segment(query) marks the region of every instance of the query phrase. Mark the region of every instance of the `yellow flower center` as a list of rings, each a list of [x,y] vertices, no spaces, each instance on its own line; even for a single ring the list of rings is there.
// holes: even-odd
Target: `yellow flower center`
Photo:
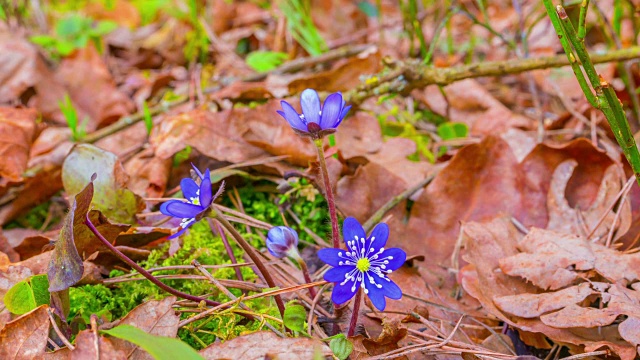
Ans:
[[[362,272],[365,272],[369,270],[371,264],[368,258],[362,258],[357,261],[356,266],[357,269]]]

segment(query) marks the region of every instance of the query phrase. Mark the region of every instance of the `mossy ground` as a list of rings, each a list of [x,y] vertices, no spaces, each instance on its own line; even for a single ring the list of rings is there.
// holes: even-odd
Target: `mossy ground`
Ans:
[[[70,319],[83,319],[86,324],[92,314],[97,314],[107,322],[124,317],[131,310],[146,301],[169,296],[147,280],[140,280],[109,285],[88,285],[72,288],[70,292],[71,308]],[[220,238],[212,235],[207,222],[201,221],[193,226],[183,238],[182,246],[174,255],[168,256],[169,244],[165,244],[152,252],[148,259],[139,264],[145,268],[178,265],[190,265],[194,259],[204,265],[218,265],[231,263]],[[218,338],[224,340],[232,338],[245,333],[260,330],[260,321],[247,321],[244,317],[230,312],[195,322],[179,330],[179,337],[196,349],[206,347]],[[267,192],[257,192],[254,187],[249,186],[238,190],[246,213],[260,220],[276,225],[284,224],[280,211],[284,197],[275,193]],[[307,198],[299,196],[297,190],[287,195],[284,199],[301,221],[301,225],[309,228],[320,236],[324,236],[328,227],[326,223],[328,217],[325,203],[321,196],[317,196],[311,201]],[[199,280],[163,280],[167,285],[187,293],[197,295],[211,294],[210,299],[222,302],[230,300],[207,281]],[[271,298],[251,300],[244,303],[257,313],[280,317]],[[233,268],[217,269],[212,272],[213,276],[219,279],[237,279]],[[243,233],[246,239],[258,249],[264,248],[264,243],[261,237],[254,233],[250,234]],[[157,275],[178,274],[196,274],[196,270],[172,270],[153,273]],[[310,237],[289,218],[288,223],[297,230],[302,240],[313,241]],[[250,281],[257,278],[250,268],[246,267],[241,269],[245,280]],[[236,257],[242,260],[242,252],[236,244],[232,243]],[[113,277],[124,275],[123,271],[114,270],[109,276]],[[229,289],[237,296],[241,296],[241,291],[237,289]],[[302,193],[308,193],[308,186],[302,186]],[[243,226],[238,226],[238,231],[245,231]],[[187,318],[189,314],[183,314],[182,319]]]

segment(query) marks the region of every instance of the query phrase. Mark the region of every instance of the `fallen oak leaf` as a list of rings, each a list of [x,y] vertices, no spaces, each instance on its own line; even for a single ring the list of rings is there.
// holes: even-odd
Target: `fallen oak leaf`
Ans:
[[[49,331],[50,322],[47,305],[43,305],[9,322],[0,332],[0,359],[34,359],[44,354],[46,348]]]
[[[333,351],[324,343],[318,340],[309,338],[280,338],[274,332],[260,331],[254,333],[242,336],[220,343],[215,343],[200,351],[200,353],[206,360],[231,360],[235,359],[254,360],[260,360],[268,358],[282,360],[313,359],[318,353],[322,356],[331,356]]]
[[[582,283],[582,284],[570,287],[554,292],[538,294],[523,294],[503,296],[494,298],[494,302],[499,309],[507,313],[525,318],[535,318],[549,312],[564,308],[570,305],[573,305],[582,301],[591,295],[600,293],[593,289],[589,283]]]
[[[171,296],[159,301],[153,300],[139,305],[130,312],[122,319],[112,324],[106,324],[100,328],[109,328],[115,325],[130,325],[142,330],[149,334],[157,336],[173,337],[177,336],[179,317],[175,313],[172,307],[177,297]],[[150,354],[138,348],[138,346],[124,340],[112,338],[114,349],[125,352],[129,360],[152,360],[153,358]]]
[[[568,235],[536,228],[532,228],[529,232],[517,245],[524,252],[508,257],[499,260],[500,268],[507,275],[523,277],[542,289],[550,289],[555,290],[572,284],[579,276],[575,271],[567,269],[571,266],[578,270],[590,270],[594,268],[596,259],[589,243],[579,236],[573,235]]]
[[[0,107],[0,157],[2,160],[0,163],[0,188],[4,187],[10,182],[18,182],[22,181],[23,174],[27,169],[27,164],[30,150],[35,132],[35,125],[37,114],[33,109],[18,109],[14,108]]]

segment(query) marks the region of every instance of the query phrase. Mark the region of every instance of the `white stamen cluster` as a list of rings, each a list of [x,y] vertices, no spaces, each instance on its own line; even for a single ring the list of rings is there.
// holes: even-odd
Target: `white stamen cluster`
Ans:
[[[338,252],[338,256],[345,261],[339,261],[339,266],[352,266],[355,268],[345,275],[344,280],[340,285],[344,285],[353,280],[354,282],[351,288],[351,292],[355,292],[357,282],[364,290],[365,294],[369,294],[365,286],[365,279],[368,279],[369,283],[379,288],[382,288],[382,284],[376,282],[375,277],[371,274],[375,274],[379,278],[390,282],[390,279],[385,276],[393,271],[386,268],[393,256],[379,257],[385,250],[384,246],[377,251],[372,247],[375,237],[372,237],[368,240],[363,237],[359,238],[356,234],[354,240],[347,241],[347,248],[351,251],[342,252]],[[359,260],[367,258],[369,266],[367,271],[361,271],[357,266]]]
[[[199,198],[200,190],[199,188],[196,192],[196,196],[195,197],[191,197],[188,199],[189,203],[193,204],[194,205],[200,205],[200,200]]]

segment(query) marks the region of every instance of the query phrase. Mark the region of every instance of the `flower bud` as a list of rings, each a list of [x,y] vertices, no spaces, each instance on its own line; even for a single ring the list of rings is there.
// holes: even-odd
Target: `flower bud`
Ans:
[[[286,256],[294,257],[299,254],[297,249],[298,241],[298,235],[296,231],[286,226],[278,226],[270,229],[267,235],[266,244],[267,248],[272,255],[278,258],[282,258]]]

